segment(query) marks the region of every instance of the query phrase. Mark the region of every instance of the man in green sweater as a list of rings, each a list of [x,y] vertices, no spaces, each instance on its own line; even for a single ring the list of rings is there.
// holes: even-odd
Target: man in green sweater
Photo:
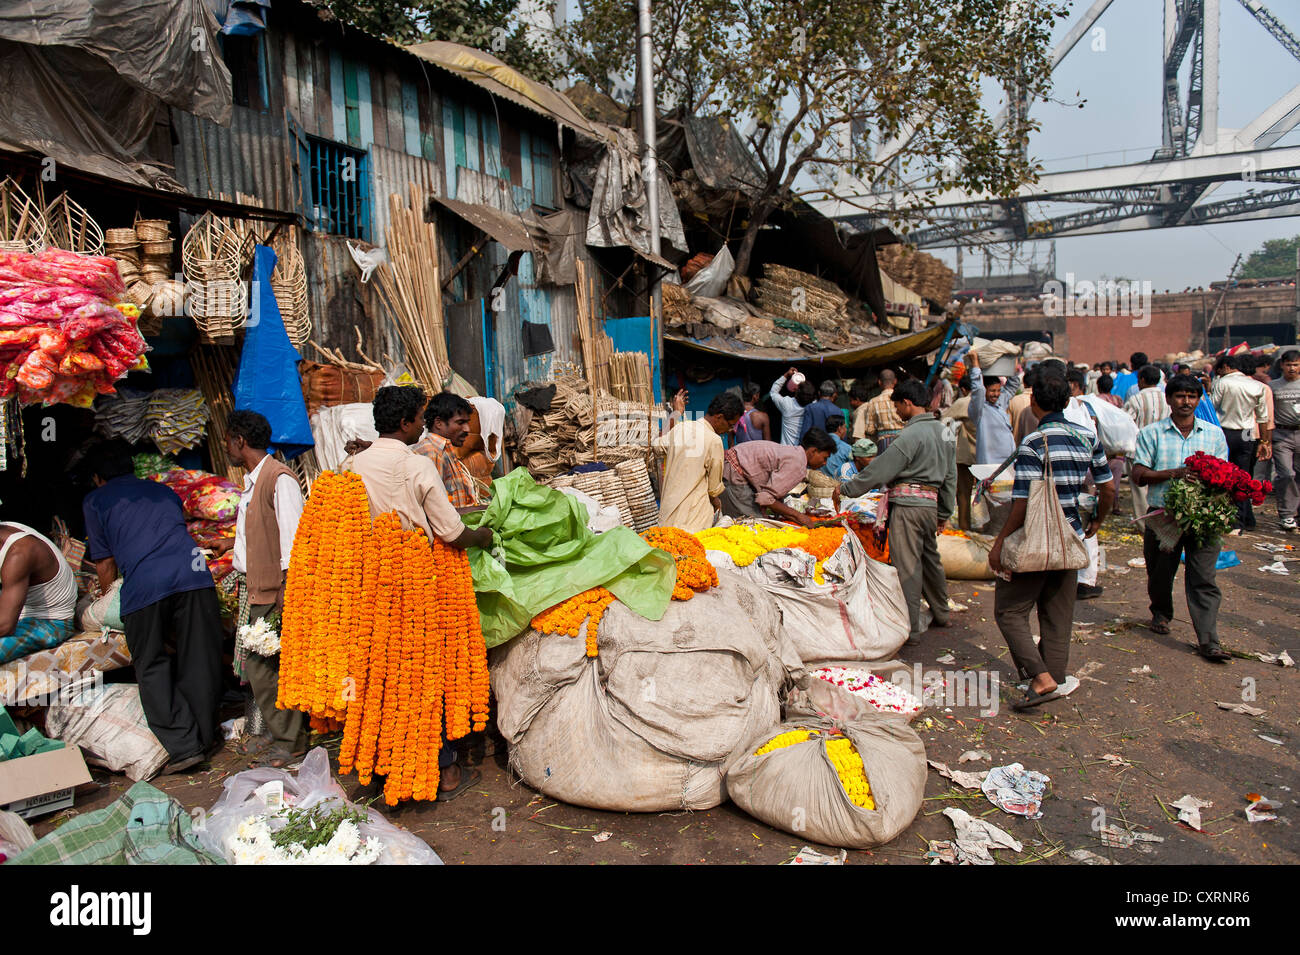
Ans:
[[[856,476],[842,485],[844,496],[858,496],[874,488],[889,488],[881,507],[886,508],[891,564],[896,568],[908,606],[910,622],[909,646],[916,646],[922,630],[921,599],[924,595],[934,618],[934,626],[945,627],[949,624],[948,593],[935,535],[941,532],[954,509],[956,476],[955,447],[944,439],[944,427],[934,414],[925,410],[931,396],[921,381],[911,380],[896,386],[891,397],[898,415],[906,423],[900,433],[881,454]]]

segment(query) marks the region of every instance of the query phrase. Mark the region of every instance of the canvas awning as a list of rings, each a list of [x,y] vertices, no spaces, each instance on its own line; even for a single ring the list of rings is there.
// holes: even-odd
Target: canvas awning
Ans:
[[[469,203],[433,195],[431,199],[445,209],[486,234],[499,243],[510,252],[536,252],[538,247],[531,235],[539,230],[539,226],[528,227],[521,217],[485,205]]]
[[[942,345],[948,326],[955,318],[923,330],[841,350],[815,353],[793,352],[782,349],[754,346],[739,340],[715,336],[705,339],[694,339],[669,330],[664,331],[664,340],[695,350],[711,354],[753,361],[765,361],[789,365],[828,364],[842,368],[863,367],[897,363],[933,351]]]

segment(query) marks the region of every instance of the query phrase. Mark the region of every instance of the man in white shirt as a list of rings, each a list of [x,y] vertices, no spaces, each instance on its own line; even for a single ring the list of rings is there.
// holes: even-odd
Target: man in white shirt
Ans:
[[[1219,417],[1229,449],[1229,461],[1249,473],[1253,472],[1256,460],[1268,460],[1272,454],[1268,401],[1265,393],[1269,388],[1254,378],[1256,359],[1250,352],[1244,352],[1234,358],[1223,356],[1214,366],[1215,376],[1210,395]],[[1249,500],[1238,504],[1238,527],[1243,530],[1255,530],[1256,523],[1251,504]],[[1256,427],[1259,437],[1255,439]]]
[[[769,396],[781,415],[781,434],[779,443],[792,446],[799,445],[801,428],[806,406],[812,403],[816,398],[815,388],[792,366],[782,377],[777,379],[770,388]],[[794,396],[786,392],[787,384],[798,390]]]
[[[1164,390],[1160,387],[1161,373],[1155,366],[1145,365],[1138,372],[1139,391],[1125,402],[1124,409],[1136,423],[1140,430],[1168,417],[1170,413]],[[1140,518],[1147,513],[1148,488],[1130,480],[1131,496],[1135,515]],[[1144,521],[1138,520],[1137,524],[1140,529],[1145,529]]]
[[[1096,438],[1100,431],[1095,415],[1086,402],[1080,400],[1086,392],[1086,372],[1077,368],[1071,368],[1067,371],[1066,378],[1071,396],[1063,415],[1067,422]],[[1089,559],[1088,566],[1078,571],[1076,599],[1080,600],[1096,598],[1104,592],[1104,588],[1097,585],[1100,563],[1100,546],[1095,535],[1083,538]],[[1091,486],[1088,494],[1080,495],[1080,508],[1089,509],[1094,508],[1097,501]],[[1117,495],[1119,479],[1113,476],[1113,486]]]
[[[272,626],[279,630],[278,616],[283,607],[284,590],[295,535],[304,505],[302,492],[292,472],[268,453],[273,431],[267,419],[256,411],[238,410],[231,414],[227,425],[227,451],[246,471],[237,517],[232,559],[233,571],[243,575],[243,586],[247,589],[248,623],[271,617]],[[304,715],[301,711],[277,709],[279,659],[246,651],[237,639],[235,658],[236,672],[248,681],[269,733],[246,744],[242,751],[275,768],[282,768],[305,751],[306,737]]]
[[[723,445],[720,436],[732,432],[744,409],[742,401],[733,393],[723,392],[712,400],[704,417],[696,421],[684,420],[653,441],[655,450],[666,455],[659,513],[659,526],[679,528],[694,533],[711,527],[723,489]]]

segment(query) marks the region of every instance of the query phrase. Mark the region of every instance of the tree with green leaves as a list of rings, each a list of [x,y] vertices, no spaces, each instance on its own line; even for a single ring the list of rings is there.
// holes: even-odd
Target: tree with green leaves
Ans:
[[[743,130],[762,171],[736,258],[739,273],[747,272],[756,237],[773,212],[797,198],[853,198],[855,206],[892,221],[922,213],[922,189],[956,188],[1006,197],[1033,180],[1040,169],[1026,154],[1028,136],[1037,125],[1027,117],[1026,103],[1050,93],[1049,47],[1052,25],[1067,12],[1069,4],[1055,0],[660,0],[654,6],[655,84],[660,112],[726,117]],[[569,73],[626,102],[634,86],[637,38],[635,5],[623,0],[580,0],[581,16],[566,27],[562,37]],[[989,91],[1012,90],[1005,122],[984,105]],[[874,148],[889,143],[888,156]]]
[[[1262,247],[1249,254],[1238,277],[1244,279],[1252,279],[1293,277],[1297,270],[1297,250],[1300,246],[1300,235],[1289,239],[1271,239],[1264,242]]]
[[[556,78],[556,66],[554,57],[521,15],[524,0],[428,0],[409,4],[398,0],[322,0],[318,5],[338,19],[368,33],[406,45],[432,40],[452,41],[490,53],[531,78],[550,83]],[[527,0],[527,8],[540,17],[549,17],[555,0]]]

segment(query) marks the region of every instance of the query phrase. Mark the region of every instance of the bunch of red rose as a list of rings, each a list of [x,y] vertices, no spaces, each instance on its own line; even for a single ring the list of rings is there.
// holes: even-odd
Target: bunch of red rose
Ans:
[[[1242,503],[1249,501],[1255,506],[1263,505],[1266,495],[1272,492],[1271,482],[1254,480],[1249,473],[1229,462],[1199,451],[1186,459],[1184,463],[1189,475],[1197,479],[1211,489],[1229,493],[1235,502]]]

